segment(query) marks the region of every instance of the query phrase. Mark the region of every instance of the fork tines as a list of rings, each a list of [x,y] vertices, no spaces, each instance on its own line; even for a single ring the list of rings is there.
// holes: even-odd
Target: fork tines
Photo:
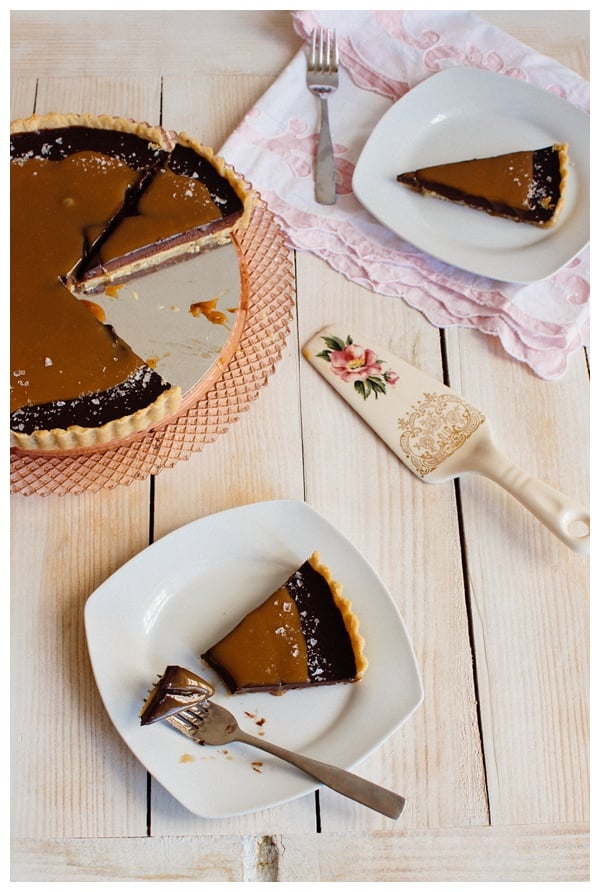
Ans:
[[[337,73],[339,64],[339,55],[335,30],[322,28],[313,30],[308,64],[310,69],[321,72],[334,74]]]
[[[168,721],[177,727],[189,729],[196,729],[201,726],[208,714],[209,709],[209,705],[198,704],[169,716]]]

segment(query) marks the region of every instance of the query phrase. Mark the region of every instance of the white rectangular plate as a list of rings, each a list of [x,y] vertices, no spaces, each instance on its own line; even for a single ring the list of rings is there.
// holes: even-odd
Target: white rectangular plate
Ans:
[[[263,502],[229,510],[195,521],[164,537],[124,565],[91,595],[85,606],[85,627],[93,671],[103,702],[119,734],[150,773],[186,808],[203,817],[223,817],[258,810],[300,796],[316,788],[317,784],[286,764],[252,748],[237,744],[220,747],[200,747],[163,723],[140,727],[139,712],[150,687],[169,663],[188,667],[216,685],[215,699],[232,710],[245,730],[332,764],[348,768],[360,761],[402,724],[421,702],[423,691],[417,664],[404,624],[388,590],[359,552],[330,524],[302,501],[285,500]],[[199,657],[251,609],[267,598],[316,549],[350,598],[360,622],[369,666],[360,683],[286,692],[282,697],[269,694],[229,695],[219,678]],[[259,772],[251,764],[263,763]]]
[[[353,187],[356,197],[379,221],[402,238],[436,258],[470,272],[503,281],[528,283],[549,277],[579,253],[590,241],[590,120],[586,114],[556,96],[513,78],[482,70],[458,67],[439,72],[411,90],[382,117],[363,149],[354,172]],[[496,217],[449,202],[419,195],[396,181],[397,174],[432,165],[543,147],[557,143],[568,143],[570,161],[565,203],[557,223],[548,230]]]

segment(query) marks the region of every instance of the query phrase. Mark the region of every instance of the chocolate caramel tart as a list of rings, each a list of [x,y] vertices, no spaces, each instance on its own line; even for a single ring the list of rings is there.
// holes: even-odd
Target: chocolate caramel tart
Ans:
[[[162,379],[112,327],[94,316],[80,296],[117,280],[123,281],[229,240],[234,229],[246,227],[256,197],[209,149],[191,139],[147,124],[105,116],[49,114],[12,122],[11,138],[11,446],[39,450],[74,449],[108,443],[154,426],[180,408],[181,389]]]
[[[341,584],[333,580],[330,570],[322,563],[318,552],[314,552],[287,580],[283,585],[242,619],[228,634],[202,654],[202,658],[219,674],[233,694],[252,692],[282,693],[289,689],[357,682],[365,672],[368,664],[363,652],[364,641],[359,632],[359,623],[348,600],[343,597]]]
[[[144,703],[139,715],[141,725],[148,725],[168,717],[203,702],[214,694],[214,688],[206,681],[191,671],[176,665],[168,665],[154,685]]]
[[[520,151],[493,156],[426,167],[397,175],[397,181],[420,194],[450,201],[497,216],[542,227],[551,227],[556,221],[563,205],[568,166],[568,147],[564,143],[530,151]]]

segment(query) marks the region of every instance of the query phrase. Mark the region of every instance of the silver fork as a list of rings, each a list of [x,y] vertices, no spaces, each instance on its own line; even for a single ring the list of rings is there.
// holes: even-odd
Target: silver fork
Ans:
[[[391,818],[397,819],[403,810],[406,801],[403,797],[371,782],[341,769],[285,749],[266,740],[247,733],[240,728],[234,715],[226,709],[212,702],[206,702],[168,717],[167,721],[180,732],[202,745],[221,745],[236,741],[256,747],[293,765],[323,784],[337,792]]]
[[[320,100],[321,124],[316,163],[315,196],[318,203],[325,204],[334,204],[336,200],[335,173],[335,164],[329,122],[327,97],[337,89],[339,82],[338,68],[339,64],[337,41],[335,31],[320,29],[315,29],[312,34],[312,39],[307,68],[307,86]]]

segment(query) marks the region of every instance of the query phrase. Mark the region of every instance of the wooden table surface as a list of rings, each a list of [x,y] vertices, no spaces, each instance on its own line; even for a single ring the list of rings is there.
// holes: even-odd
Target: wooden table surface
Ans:
[[[307,253],[294,256],[296,302],[290,335],[276,372],[246,413],[215,443],[154,477],[97,493],[61,496],[11,495],[12,605],[12,879],[40,881],[477,881],[574,881],[589,877],[589,560],[568,550],[503,490],[478,477],[433,487],[423,486],[300,358],[300,345],[332,319],[347,318],[357,330],[378,330],[389,344],[402,344],[406,358],[449,383],[492,419],[498,442],[518,464],[587,505],[589,501],[589,374],[585,351],[573,356],[561,380],[546,382],[506,355],[495,340],[464,328],[440,332],[402,301],[365,292]],[[231,507],[280,498],[305,500],[353,543],[379,574],[404,617],[422,674],[425,696],[419,710],[355,770],[406,795],[407,809],[396,823],[323,789],[277,807],[229,819],[198,819],[152,780],[118,735],[103,706],[90,667],[83,623],[84,604],[90,593],[133,555],[185,523]],[[186,130],[217,148],[301,46],[287,11],[129,12],[12,11],[12,118],[54,110],[116,112]],[[510,11],[479,14],[531,46],[589,78],[589,12]],[[327,418],[327,450],[319,432]]]

